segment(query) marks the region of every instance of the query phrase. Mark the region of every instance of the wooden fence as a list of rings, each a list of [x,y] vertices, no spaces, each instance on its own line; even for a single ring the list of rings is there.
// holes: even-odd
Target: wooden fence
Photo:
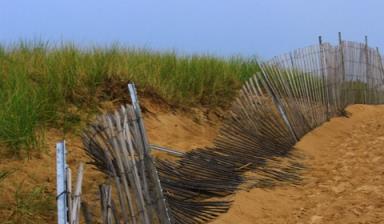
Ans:
[[[197,149],[184,153],[178,153],[160,146],[153,147],[179,156],[176,161],[154,160],[150,154],[150,146],[146,135],[134,86],[130,87],[133,105],[124,107],[112,114],[102,116],[84,132],[84,145],[95,166],[108,175],[113,181],[114,185],[104,185],[100,187],[104,223],[205,223],[228,210],[231,202],[226,196],[233,194],[237,190],[254,186],[267,187],[279,182],[299,183],[302,166],[292,150],[295,143],[305,134],[333,117],[346,115],[345,108],[351,104],[380,104],[384,102],[384,72],[382,59],[378,49],[370,48],[367,42],[363,43],[344,41],[340,37],[337,47],[321,41],[316,45],[301,49],[279,56],[260,64],[261,72],[246,82],[233,103],[228,118],[224,121],[213,147]],[[244,175],[246,171],[252,171],[257,174],[257,178]],[[117,192],[118,207],[112,193],[113,189]],[[284,163],[279,162],[284,159]]]
[[[163,193],[158,174],[152,158],[149,152],[149,146],[141,116],[140,108],[138,102],[134,86],[130,84],[130,89],[133,105],[127,105],[114,113],[104,116],[100,116],[92,126],[91,124],[84,134],[83,141],[86,148],[87,152],[94,161],[94,165],[113,179],[113,186],[105,185],[101,186],[100,190],[101,194],[103,219],[104,223],[120,223],[120,221],[127,223],[151,224],[152,223],[171,223],[171,219]],[[118,204],[114,202],[111,192],[113,187],[118,196]]]

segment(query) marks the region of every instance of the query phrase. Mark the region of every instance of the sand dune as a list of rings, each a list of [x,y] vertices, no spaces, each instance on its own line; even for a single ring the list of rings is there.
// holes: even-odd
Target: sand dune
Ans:
[[[300,186],[281,186],[274,189],[253,189],[248,192],[239,192],[234,197],[234,203],[228,213],[221,216],[211,223],[218,224],[250,224],[257,223],[261,224],[268,223],[274,224],[283,223],[309,223],[313,224],[324,223],[384,223],[384,106],[353,105],[347,108],[349,118],[343,117],[335,118],[308,134],[295,146],[305,157],[303,162],[308,168],[303,175],[304,181]]]
[[[353,105],[346,109],[351,113],[349,118],[343,117],[335,118],[308,134],[296,145],[297,151],[304,156],[303,162],[307,167],[303,175],[304,181],[298,186],[285,185],[270,189],[253,189],[248,192],[242,191],[233,196],[234,202],[229,212],[218,217],[212,224],[299,223],[305,224],[334,223],[384,223],[384,106]],[[145,116],[146,127],[152,143],[154,143],[187,151],[197,147],[203,147],[210,144],[217,133],[218,122],[209,125],[206,121],[200,119],[199,124],[189,115],[180,113],[160,112],[155,115]],[[1,168],[19,167],[16,173],[5,180],[1,194],[2,202],[12,201],[12,193],[21,181],[25,187],[43,183],[47,188],[48,193],[55,195],[55,157],[53,147],[54,143],[59,140],[58,135],[52,129],[48,136],[49,151],[42,154],[40,158],[20,161],[2,160]],[[99,174],[88,165],[86,169],[86,178],[84,184],[84,197],[91,205],[96,214],[98,202],[95,198],[98,191],[97,185],[102,181]],[[76,146],[82,145],[78,137],[69,136],[68,143],[70,150],[68,157],[68,161],[72,167],[76,167],[79,161],[89,161],[83,151]],[[1,210],[0,215],[0,220],[4,220],[9,215],[7,210]],[[44,221],[50,223],[55,223],[55,213]]]

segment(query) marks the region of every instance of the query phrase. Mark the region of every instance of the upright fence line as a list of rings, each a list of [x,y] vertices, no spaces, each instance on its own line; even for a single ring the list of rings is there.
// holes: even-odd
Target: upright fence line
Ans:
[[[282,103],[284,109],[288,115],[289,123],[293,124],[296,133],[300,133],[299,138],[309,131],[318,126],[331,117],[344,114],[344,110],[347,105],[359,103],[368,104],[374,104],[383,103],[383,80],[384,74],[382,68],[382,61],[380,53],[377,49],[369,48],[367,38],[364,43],[358,43],[342,40],[339,33],[339,45],[334,47],[329,44],[323,44],[320,36],[319,39],[319,45],[297,50],[294,52],[295,57],[289,57],[290,63],[286,63],[286,59],[285,55],[277,57],[266,63],[262,63],[261,66],[266,74],[264,76],[272,80],[272,88],[267,86],[263,87],[274,90],[270,97],[278,96],[284,102],[292,101],[290,103]],[[286,73],[293,74],[290,76],[284,75]]]

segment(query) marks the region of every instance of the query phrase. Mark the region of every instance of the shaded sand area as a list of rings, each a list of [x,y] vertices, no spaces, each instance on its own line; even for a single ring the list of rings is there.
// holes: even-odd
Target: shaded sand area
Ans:
[[[298,186],[280,186],[273,189],[253,189],[248,192],[243,191],[238,193],[233,197],[234,203],[228,213],[221,216],[211,224],[260,224],[299,223],[306,224],[335,223],[384,223],[384,106],[353,105],[347,108],[349,118],[343,117],[335,118],[308,134],[294,147],[305,156],[303,162],[308,168],[303,174],[304,182]]]

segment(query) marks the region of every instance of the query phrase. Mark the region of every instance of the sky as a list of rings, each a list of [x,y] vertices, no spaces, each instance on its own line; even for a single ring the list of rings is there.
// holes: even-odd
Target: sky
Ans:
[[[338,32],[342,32],[343,39],[357,41],[363,41],[366,34],[370,45],[384,49],[384,1],[380,0],[232,0],[80,0],[0,0],[0,42],[4,44],[16,42],[22,40],[43,40],[53,43],[72,42],[80,46],[104,46],[116,43],[130,47],[148,48],[156,50],[174,50],[182,54],[207,53],[222,56],[240,55],[261,57],[266,59],[298,48],[318,43],[318,36],[322,35],[324,42],[336,43]]]

